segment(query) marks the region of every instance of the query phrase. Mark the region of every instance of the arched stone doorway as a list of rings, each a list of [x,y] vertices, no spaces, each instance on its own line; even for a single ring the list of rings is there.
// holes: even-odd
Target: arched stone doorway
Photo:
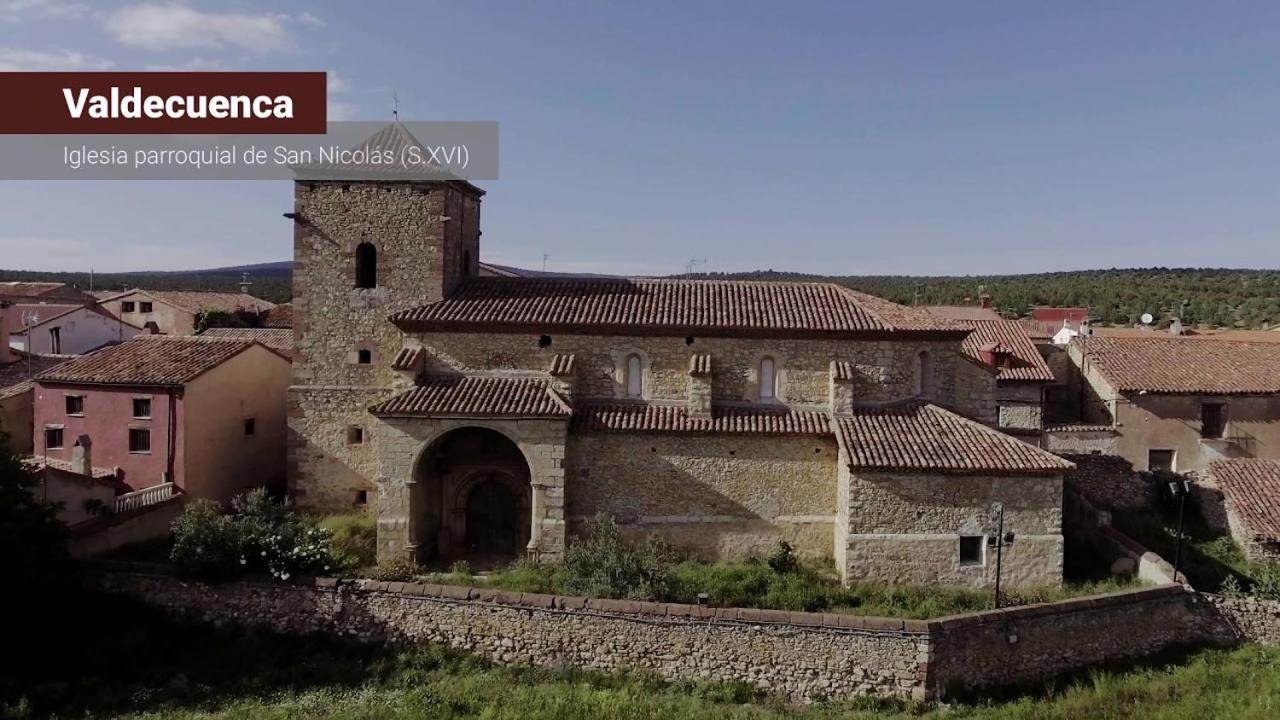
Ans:
[[[503,434],[487,428],[467,427],[451,431],[433,441],[419,457],[414,476],[417,487],[415,513],[418,517],[418,555],[423,562],[444,567],[457,560],[466,560],[475,568],[485,568],[506,563],[523,556],[530,539],[531,501],[530,469],[520,448]]]

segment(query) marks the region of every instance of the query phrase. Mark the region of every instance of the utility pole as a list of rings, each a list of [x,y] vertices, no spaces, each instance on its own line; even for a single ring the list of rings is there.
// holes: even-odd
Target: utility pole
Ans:
[[[547,262],[551,255],[544,253],[542,256],[542,271],[546,273],[547,267]]]
[[[686,275],[690,275],[693,274],[695,266],[699,264],[705,264],[708,260],[705,258],[691,258],[686,264]]]
[[[994,596],[995,608],[999,609],[1001,605],[1002,560],[1003,548],[1012,544],[1014,540],[1014,533],[1010,532],[1006,534],[1004,530],[1004,507],[1002,502],[996,502],[993,509],[996,515],[996,535],[987,543],[996,549],[996,572]]]

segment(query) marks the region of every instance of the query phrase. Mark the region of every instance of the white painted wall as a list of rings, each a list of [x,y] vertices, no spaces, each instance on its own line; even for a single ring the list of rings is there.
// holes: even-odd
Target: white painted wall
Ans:
[[[38,354],[53,354],[53,350],[50,330],[55,327],[60,328],[61,343],[60,354],[82,354],[111,342],[127,340],[140,333],[139,329],[86,308],[81,308],[41,324],[31,330],[32,339],[29,350]],[[13,335],[14,345],[27,350],[25,336]]]

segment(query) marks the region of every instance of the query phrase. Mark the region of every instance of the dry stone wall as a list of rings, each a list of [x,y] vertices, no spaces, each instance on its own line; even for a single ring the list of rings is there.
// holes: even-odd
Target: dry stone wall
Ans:
[[[1020,683],[1185,646],[1234,644],[1239,638],[1218,612],[1218,605],[1175,585],[927,621],[591,599],[446,586],[324,579],[293,585],[240,582],[212,586],[163,575],[107,570],[95,573],[90,582],[99,590],[123,595],[200,621],[268,628],[287,633],[333,633],[360,640],[440,643],[502,663],[581,667],[599,670],[646,669],[673,680],[744,681],[795,700],[844,699],[868,694],[921,699],[944,699],[974,689]]]
[[[1280,601],[1251,596],[1231,597],[1201,592],[1201,597],[1213,604],[1244,640],[1270,646],[1280,646]]]

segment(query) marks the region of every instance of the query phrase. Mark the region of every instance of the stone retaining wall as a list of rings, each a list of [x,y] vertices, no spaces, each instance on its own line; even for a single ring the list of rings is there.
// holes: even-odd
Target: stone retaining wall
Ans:
[[[367,641],[436,642],[502,663],[574,666],[608,671],[620,668],[645,669],[676,680],[744,681],[795,700],[840,699],[869,694],[921,699],[945,698],[954,691],[1023,682],[1188,645],[1230,644],[1236,636],[1213,612],[1218,606],[1176,585],[926,621],[578,598],[449,586],[324,579],[293,585],[248,582],[208,585],[158,574],[101,569],[93,574],[92,586],[205,622],[264,627],[288,633],[327,632]]]
[[[1200,593],[1203,598],[1214,605],[1231,624],[1242,639],[1264,645],[1280,646],[1280,600],[1268,600],[1250,596],[1240,597],[1229,597],[1207,593]]]

